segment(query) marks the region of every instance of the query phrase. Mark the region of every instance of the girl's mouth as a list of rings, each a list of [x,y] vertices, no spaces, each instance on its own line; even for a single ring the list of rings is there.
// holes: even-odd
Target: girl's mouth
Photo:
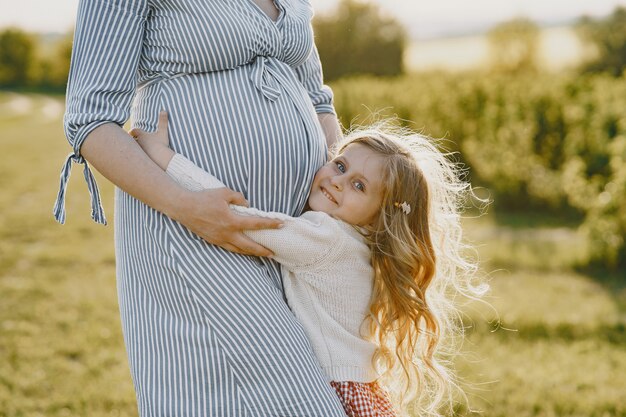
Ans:
[[[322,187],[320,187],[322,194],[326,197],[332,202],[336,204],[337,204],[336,200]]]

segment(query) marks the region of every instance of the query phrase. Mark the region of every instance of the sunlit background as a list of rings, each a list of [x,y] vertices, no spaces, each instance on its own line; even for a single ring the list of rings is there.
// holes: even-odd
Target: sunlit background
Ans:
[[[442,141],[466,167],[477,194],[492,201],[486,209],[471,201],[464,223],[467,239],[475,245],[481,265],[480,276],[491,281],[492,291],[485,304],[467,302],[462,308],[467,338],[456,365],[469,402],[459,402],[454,415],[523,417],[527,416],[626,417],[626,73],[626,0],[473,0],[379,0],[368,3],[331,0],[314,0],[316,40],[329,84],[333,87],[337,112],[344,127],[387,116]],[[73,27],[78,0],[0,2],[0,343],[0,417],[45,416],[136,416],[136,405],[122,341],[116,295],[112,228],[93,224],[89,218],[89,198],[78,170],[71,179],[67,199],[68,223],[62,227],[53,222],[51,211],[63,158],[69,151],[61,125]],[[113,217],[113,186],[98,175],[106,213]]]
[[[411,40],[415,41],[408,50],[407,63],[411,68],[420,69],[438,67],[447,67],[455,69],[464,69],[479,65],[486,59],[487,47],[481,35],[497,23],[518,17],[528,17],[545,28],[542,43],[542,54],[548,58],[550,66],[554,68],[574,62],[579,58],[581,45],[571,30],[571,25],[583,15],[600,16],[610,13],[617,5],[626,5],[626,0],[583,0],[579,1],[557,0],[478,0],[474,1],[454,0],[428,1],[398,0],[372,0],[383,12],[395,17],[407,28]],[[0,27],[14,26],[30,31],[44,33],[65,33],[73,27],[78,1],[74,0],[55,1],[33,0],[14,2],[4,1],[0,18]],[[332,13],[339,0],[311,0],[318,14]]]
[[[406,52],[406,64],[408,68],[417,70],[434,69],[465,70],[484,65],[488,57],[488,45],[483,35],[498,23],[515,18],[523,17],[531,19],[543,28],[539,55],[544,59],[546,67],[555,70],[578,63],[583,52],[583,46],[571,27],[582,16],[601,16],[609,14],[616,6],[626,5],[626,0],[585,0],[581,1],[553,0],[519,0],[515,1],[487,0],[466,1],[462,0],[445,0],[433,2],[404,0],[371,0],[378,5],[383,13],[398,19],[408,31],[410,44]],[[5,4],[0,15],[0,27],[17,27],[28,31],[51,35],[69,32],[73,27],[78,1],[72,0],[57,2],[38,0],[29,0],[16,3],[3,0]],[[317,14],[330,14],[335,10],[338,0],[312,0]]]
[[[462,0],[419,1],[407,0],[374,0],[370,2],[379,5],[382,10],[397,18],[409,29],[412,36],[418,39],[426,39],[445,36],[470,34],[485,31],[495,24],[516,17],[524,16],[546,25],[558,25],[569,24],[583,15],[601,16],[610,13],[615,6],[626,4],[625,0],[582,0],[578,1],[556,0],[477,0],[470,2]],[[18,2],[3,0],[1,4],[0,27],[15,26],[31,31],[42,32],[65,32],[73,27],[78,1],[74,0],[53,1],[37,0],[26,0]],[[339,0],[311,0],[317,13],[330,13],[336,6]]]

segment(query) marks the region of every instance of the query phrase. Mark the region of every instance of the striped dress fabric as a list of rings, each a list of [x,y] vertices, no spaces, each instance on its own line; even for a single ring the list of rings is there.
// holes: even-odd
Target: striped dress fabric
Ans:
[[[156,127],[159,109],[169,112],[169,133],[172,148],[247,197],[252,207],[297,216],[302,211],[314,173],[326,160],[325,140],[316,113],[333,112],[331,91],[322,84],[321,70],[311,28],[312,9],[307,0],[274,0],[280,15],[275,22],[251,0],[82,0],[79,6],[65,116],[65,131],[74,151],[64,163],[55,215],[63,222],[65,189],[72,163],[82,163],[92,198],[93,219],[105,224],[95,181],[85,160],[80,155],[80,146],[90,132],[103,123],[113,122],[122,125],[130,116],[132,125],[152,132]],[[115,196],[115,228],[118,294],[126,348],[141,416],[345,416],[337,396],[322,373],[303,330],[284,301],[279,266],[270,260],[234,254],[208,244],[179,224],[118,189]]]

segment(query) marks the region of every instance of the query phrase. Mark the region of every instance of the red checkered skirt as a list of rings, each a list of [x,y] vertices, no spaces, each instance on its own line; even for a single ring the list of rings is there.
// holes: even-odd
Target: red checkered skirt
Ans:
[[[363,383],[348,381],[340,381],[342,382],[331,381],[331,384],[335,389],[340,399],[348,417],[397,417],[398,415],[394,410],[387,393],[377,382]]]

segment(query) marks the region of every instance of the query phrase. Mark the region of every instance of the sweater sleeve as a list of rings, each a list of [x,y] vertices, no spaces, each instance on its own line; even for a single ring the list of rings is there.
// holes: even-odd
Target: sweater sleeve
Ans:
[[[231,209],[238,215],[282,220],[284,224],[282,228],[276,229],[246,230],[245,234],[258,243],[274,252],[274,259],[289,268],[300,268],[319,264],[339,244],[337,236],[342,235],[339,231],[339,227],[333,219],[325,213],[317,212],[308,212],[297,218],[276,212],[267,212],[252,208],[230,205]],[[212,175],[198,167],[192,162],[180,154],[176,154],[169,163],[166,172],[171,177],[180,185],[192,191],[224,187],[225,185]]]
[[[183,187],[192,191],[199,191],[209,189],[221,188],[226,187],[222,182],[212,175],[199,167],[182,155],[177,153],[170,161],[167,168],[166,173],[180,185]]]
[[[317,212],[308,212],[297,218],[291,217],[281,213],[271,212],[265,212],[252,208],[237,206],[231,206],[237,214],[244,215],[278,219],[284,221],[283,228],[277,229],[246,230],[245,234],[258,243],[274,252],[274,259],[289,269],[306,269],[320,266],[341,242],[338,236],[342,236],[335,221],[325,213]]]

